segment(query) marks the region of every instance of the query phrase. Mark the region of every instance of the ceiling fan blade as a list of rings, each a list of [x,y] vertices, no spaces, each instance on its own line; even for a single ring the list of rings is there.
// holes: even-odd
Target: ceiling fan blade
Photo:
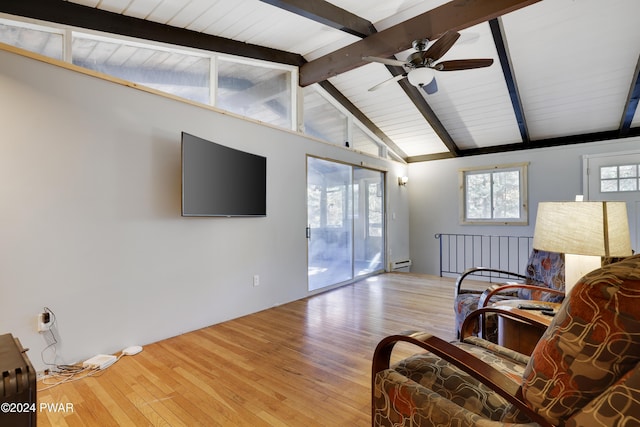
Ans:
[[[422,86],[422,89],[428,94],[433,94],[437,92],[438,91],[438,87],[435,77],[429,84]]]
[[[460,36],[458,32],[449,30],[434,43],[431,47],[427,49],[423,55],[424,58],[429,58],[435,61],[442,57],[449,49],[453,46]]]
[[[404,66],[408,64],[404,61],[402,61],[395,59],[366,56],[362,58],[362,59],[367,61],[380,63],[388,65],[397,66]]]
[[[407,74],[405,73],[396,76],[392,78],[386,80],[368,89],[369,92],[375,91],[390,84],[394,82],[396,82],[407,76]]]
[[[439,63],[434,66],[435,69],[441,71],[453,71],[480,68],[491,66],[494,62],[493,59],[468,59],[464,60],[456,60],[444,61]]]

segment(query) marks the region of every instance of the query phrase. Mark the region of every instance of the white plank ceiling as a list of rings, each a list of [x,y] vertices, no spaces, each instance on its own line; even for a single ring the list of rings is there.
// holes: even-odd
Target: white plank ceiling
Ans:
[[[544,0],[499,17],[494,23],[502,29],[503,43],[497,42],[488,21],[461,30],[461,37],[442,59],[494,58],[494,64],[487,68],[450,72],[436,72],[438,91],[430,95],[420,90],[421,99],[443,128],[438,131],[433,119],[425,118],[425,109],[409,96],[398,82],[372,92],[367,89],[393,76],[384,64],[372,63],[329,77],[328,81],[398,148],[408,161],[535,147],[537,143],[556,144],[581,142],[601,138],[616,138],[639,134],[640,115],[635,108],[637,98],[628,99],[634,90],[638,93],[638,65],[640,54],[640,0]],[[271,4],[282,3],[289,5],[300,3],[295,1],[225,0],[70,0],[71,2],[121,15],[300,55],[307,61],[314,61],[364,38],[327,25],[306,15],[293,13]],[[447,3],[441,0],[329,0],[331,4],[372,23],[376,31],[381,32]],[[509,77],[501,65],[506,65],[513,75],[511,91],[516,103],[510,95]],[[403,60],[414,50],[396,52],[396,58]],[[499,50],[502,45],[507,55],[500,56]]]

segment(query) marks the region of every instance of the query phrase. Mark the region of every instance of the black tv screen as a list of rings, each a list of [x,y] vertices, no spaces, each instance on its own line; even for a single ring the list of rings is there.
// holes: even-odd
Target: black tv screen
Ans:
[[[261,156],[231,148],[182,132],[182,216],[266,216],[266,158]]]

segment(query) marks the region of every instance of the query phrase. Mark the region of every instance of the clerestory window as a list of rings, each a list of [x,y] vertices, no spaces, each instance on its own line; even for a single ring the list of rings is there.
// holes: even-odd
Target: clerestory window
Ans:
[[[48,23],[36,24],[0,18],[0,41],[20,48],[116,77],[188,100],[214,106],[256,120],[283,128],[297,130],[336,145],[345,146],[363,153],[385,158],[401,159],[349,112],[316,84],[305,88],[303,96],[299,97],[297,70],[290,66],[195,49],[122,37]]]

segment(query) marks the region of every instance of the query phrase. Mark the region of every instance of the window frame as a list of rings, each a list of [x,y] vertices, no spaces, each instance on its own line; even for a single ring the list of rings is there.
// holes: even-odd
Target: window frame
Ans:
[[[528,225],[528,162],[504,164],[499,165],[465,168],[459,169],[459,220],[461,225],[510,225],[517,226]],[[510,171],[519,171],[519,194],[520,198],[519,207],[519,218],[497,218],[493,217],[493,207],[491,218],[467,218],[467,177],[470,173],[474,174],[493,174],[499,172],[507,172]],[[493,182],[491,182],[491,194],[493,194]]]

